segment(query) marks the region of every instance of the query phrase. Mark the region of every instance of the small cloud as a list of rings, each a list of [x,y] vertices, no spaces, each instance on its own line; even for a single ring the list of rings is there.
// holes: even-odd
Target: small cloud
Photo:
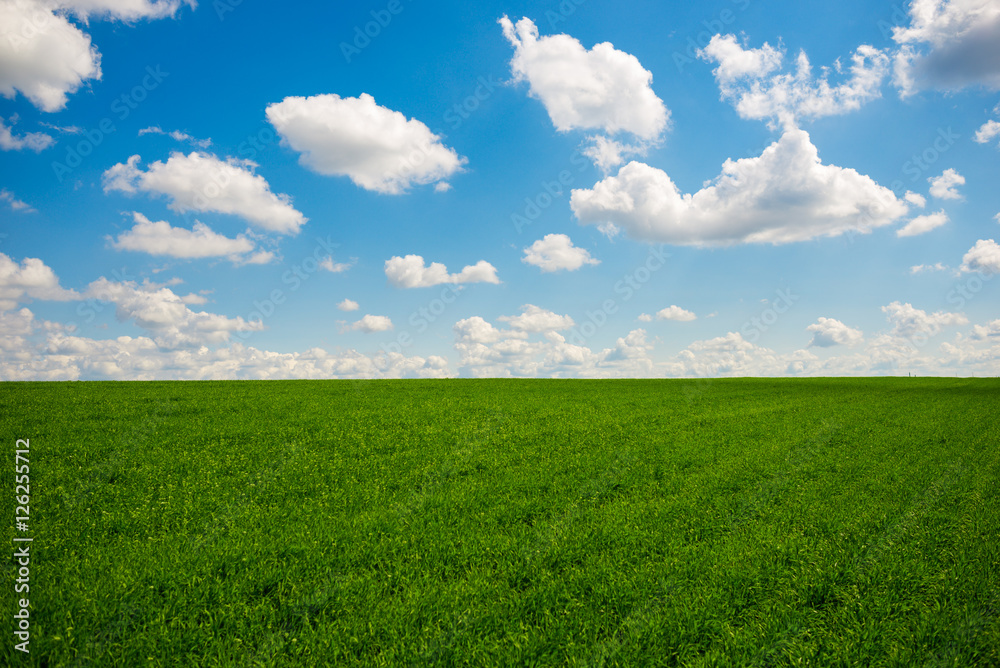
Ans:
[[[328,256],[319,262],[319,267],[324,270],[334,273],[341,273],[350,269],[353,263],[334,263],[332,256]]]
[[[653,318],[650,314],[643,313],[638,316],[637,320],[641,322],[647,323],[652,322]]]
[[[344,298],[344,300],[337,304],[337,308],[342,311],[348,312],[355,311],[359,309],[359,304],[353,300]]]
[[[523,249],[524,255],[521,262],[539,267],[543,272],[570,271],[575,271],[586,265],[597,265],[601,262],[593,258],[587,250],[574,246],[569,236],[562,234],[549,234],[542,239],[534,242],[531,246]]]
[[[910,274],[916,274],[937,271],[944,271],[949,270],[947,266],[940,262],[930,265],[924,264],[912,266],[910,269]]]
[[[198,139],[184,132],[176,130],[167,132],[163,130],[158,126],[152,126],[138,130],[138,136],[142,136],[148,134],[152,134],[168,136],[176,141],[190,144],[204,149],[209,147],[213,144],[211,139]]]
[[[960,199],[961,195],[955,189],[956,186],[965,184],[965,177],[961,175],[954,169],[946,169],[940,176],[927,178],[931,184],[930,193],[933,197],[940,199]]]
[[[926,198],[919,194],[911,191],[907,191],[904,196],[904,199],[911,204],[920,208],[924,208],[926,205]]]
[[[945,212],[942,210],[935,213],[919,216],[913,219],[905,226],[897,231],[897,237],[903,237],[914,236],[923,234],[944,225],[949,222],[949,218]]]
[[[989,142],[1000,135],[1000,122],[993,120],[989,120],[980,127],[975,134],[974,139],[977,143],[984,144]]]
[[[4,119],[0,116],[0,149],[7,151],[28,149],[37,153],[53,145],[56,141],[50,136],[43,133],[27,133],[23,135],[14,135],[12,129],[5,124]],[[12,126],[16,119],[16,117],[11,119]]]
[[[360,331],[367,334],[391,330],[393,326],[391,319],[385,316],[375,315],[365,315],[359,320],[350,325],[347,329],[350,331]]]
[[[675,305],[660,310],[656,315],[657,319],[662,320],[670,320],[682,322],[686,322],[695,320],[698,317],[692,312]]]
[[[838,320],[832,318],[820,317],[817,322],[806,328],[810,332],[814,333],[813,339],[807,346],[812,347],[831,347],[837,345],[843,345],[854,346],[863,341],[863,332],[850,327]]]
[[[13,211],[24,213],[35,213],[38,211],[26,203],[16,198],[11,192],[6,189],[2,189],[0,192],[0,201],[7,202]]]

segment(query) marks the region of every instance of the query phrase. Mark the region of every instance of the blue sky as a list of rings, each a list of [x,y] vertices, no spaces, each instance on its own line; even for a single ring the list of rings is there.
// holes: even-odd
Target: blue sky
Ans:
[[[0,43],[0,379],[79,379],[494,376],[647,377],[830,375],[996,375],[1000,364],[998,296],[1000,263],[1000,3],[980,0],[921,0],[911,3],[805,3],[732,0],[691,4],[581,0],[546,2],[422,3],[417,0],[300,4],[293,9],[233,0],[199,3],[170,0],[15,0],[3,4]]]

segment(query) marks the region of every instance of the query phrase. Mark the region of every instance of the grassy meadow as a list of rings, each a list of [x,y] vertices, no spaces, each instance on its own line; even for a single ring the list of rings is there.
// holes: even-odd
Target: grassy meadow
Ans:
[[[31,654],[16,652],[10,635],[15,563],[5,559],[3,666],[388,666],[403,665],[618,666],[657,665],[1000,666],[1000,379],[883,379],[275,381],[0,383],[0,431],[8,448],[7,493],[0,496],[4,516],[14,517],[13,464],[16,438],[31,438]]]

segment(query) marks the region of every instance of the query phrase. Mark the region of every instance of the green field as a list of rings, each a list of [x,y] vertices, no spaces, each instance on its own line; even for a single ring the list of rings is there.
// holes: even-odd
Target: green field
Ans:
[[[15,439],[30,438],[31,506],[30,655],[12,649],[15,562],[5,560],[3,665],[94,666],[447,665],[838,665],[951,666],[1000,665],[1000,380],[886,378],[882,379],[606,381],[520,380],[0,383],[0,430],[9,453],[2,507],[13,543]]]

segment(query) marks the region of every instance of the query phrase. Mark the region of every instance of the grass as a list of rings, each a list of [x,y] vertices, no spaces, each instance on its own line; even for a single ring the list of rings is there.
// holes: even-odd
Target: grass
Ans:
[[[814,665],[945,666],[1000,665],[1000,495],[1000,380],[883,379],[661,381],[479,380],[407,381],[289,381],[0,384],[0,430],[13,451],[15,438],[30,438],[32,498],[31,655],[14,652],[9,634],[0,651],[3,665],[91,666],[500,665]],[[4,610],[14,610],[13,562],[8,561]],[[5,517],[14,516],[13,492],[0,499]]]

